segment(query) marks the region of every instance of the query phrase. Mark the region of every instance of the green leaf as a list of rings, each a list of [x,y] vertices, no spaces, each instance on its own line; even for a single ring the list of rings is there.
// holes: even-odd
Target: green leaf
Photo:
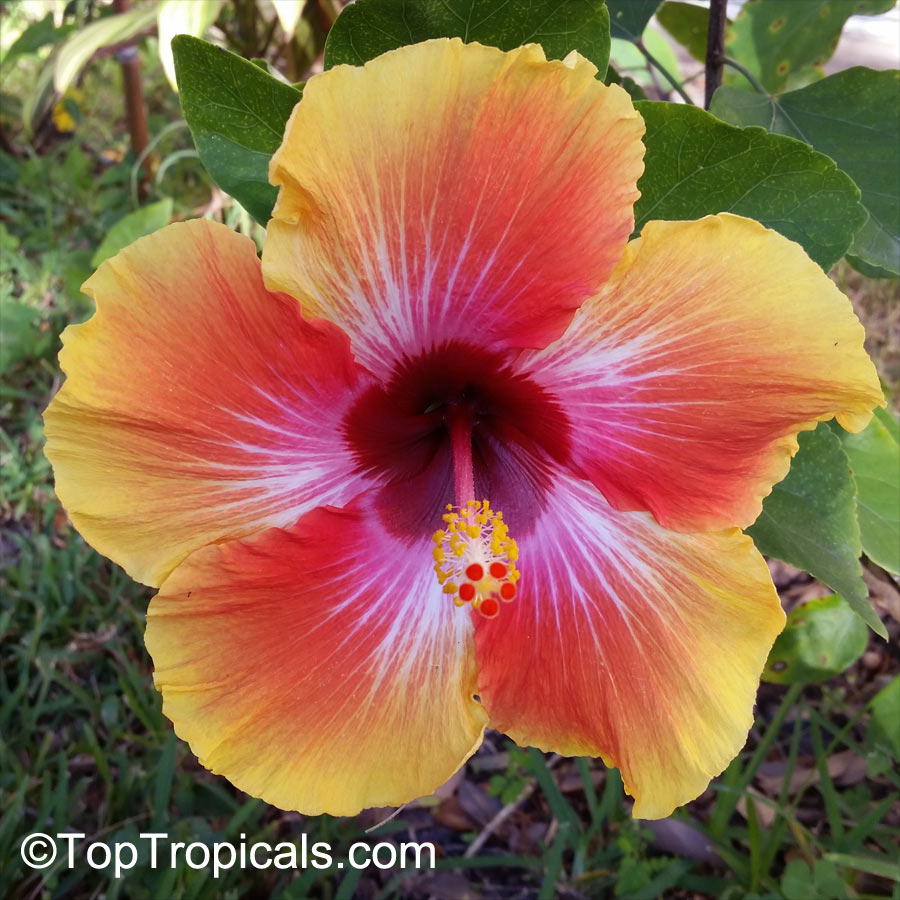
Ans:
[[[29,139],[33,136],[35,123],[39,121],[40,113],[48,107],[53,90],[54,61],[52,55],[42,67],[36,79],[29,85],[23,98],[22,119],[24,133]]]
[[[709,9],[689,3],[667,0],[656,12],[657,21],[677,42],[684,46],[692,57],[701,62],[705,63],[709,21]]]
[[[882,746],[890,752],[895,760],[900,760],[900,675],[898,675],[870,701],[869,706],[871,717],[867,732],[867,743],[872,746]]]
[[[877,14],[891,9],[896,0],[802,0],[757,0],[744,4],[726,35],[726,53],[748,68],[772,94],[784,90],[790,74],[809,66],[820,66],[832,56],[846,20],[855,13]]]
[[[864,872],[900,883],[900,868],[897,863],[896,855],[884,854],[878,858],[856,854],[846,854],[834,852],[824,853],[823,859],[817,865],[827,862],[850,868],[860,872]]]
[[[145,29],[152,27],[156,23],[157,9],[152,5],[105,17],[78,30],[61,47],[55,63],[53,79],[55,90],[61,94],[73,83],[82,69],[89,61],[95,52],[104,47],[127,41]]]
[[[167,198],[141,208],[126,215],[117,221],[110,229],[91,260],[92,267],[96,268],[105,260],[113,256],[139,238],[167,225],[171,220],[173,209],[173,198]]]
[[[787,477],[773,488],[772,493],[764,500],[762,514],[747,531],[761,552],[803,569],[842,595],[857,614],[879,634],[887,638],[885,628],[870,605],[859,561],[861,551],[859,527],[856,516],[856,491],[848,459],[837,436],[823,422],[813,432],[803,432],[798,436],[799,448]]]
[[[404,0],[358,0],[344,8],[331,29],[326,42],[324,61],[326,69],[339,64],[359,65],[392,49],[434,38],[459,37],[468,42],[478,42],[508,50],[534,41],[542,45],[548,58],[561,59],[574,49],[597,66],[599,78],[605,75],[609,55],[610,39],[609,15],[604,0],[530,0],[526,3],[505,3],[494,0],[422,0],[414,4]]]
[[[639,40],[650,19],[660,4],[660,0],[607,0],[610,18],[612,36],[633,41]]]
[[[867,556],[884,569],[896,574],[900,572],[900,425],[884,410],[876,408],[874,418],[867,428],[858,434],[838,433],[850,462],[858,493],[858,516],[863,549]]]
[[[177,90],[176,76],[171,41],[177,34],[186,34],[199,38],[203,37],[208,28],[215,22],[222,5],[222,0],[163,0],[158,6],[158,54],[167,78],[173,89]]]
[[[268,161],[280,145],[287,120],[303,92],[272,77],[251,62],[196,38],[180,34],[172,43],[182,108],[202,161],[213,180],[225,191],[231,195],[261,224],[267,224],[278,191],[268,181]]]
[[[645,172],[638,185],[642,193],[635,207],[636,231],[649,219],[691,219],[726,211],[753,218],[800,244],[812,258],[827,270],[844,254],[866,218],[855,183],[828,158],[795,139],[769,133],[761,128],[739,128],[722,122],[704,110],[682,104],[646,101],[635,104],[647,124]]]
[[[862,192],[862,201],[870,216],[854,240],[850,252],[870,265],[900,273],[900,102],[900,70],[876,71],[863,67],[855,67],[838,73],[800,90],[790,92],[776,98],[727,87],[720,88],[712,100],[711,111],[725,121],[738,125],[761,125],[769,130],[802,140],[833,159],[855,182]]]
[[[53,13],[48,13],[44,18],[32,24],[22,32],[5,53],[0,60],[0,65],[6,66],[19,56],[33,53],[45,46],[57,43],[64,39],[75,30],[76,26],[72,24],[66,24],[57,28],[54,23]]]
[[[788,617],[785,628],[775,641],[763,672],[762,679],[777,684],[819,683],[843,672],[863,654],[867,645],[868,629],[843,598],[837,594],[809,601],[795,608]]]

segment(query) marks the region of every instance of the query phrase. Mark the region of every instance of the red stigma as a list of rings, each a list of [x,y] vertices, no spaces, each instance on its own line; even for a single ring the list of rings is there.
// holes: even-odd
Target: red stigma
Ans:
[[[459,587],[458,594],[461,600],[468,602],[474,599],[476,593],[474,585],[468,582],[463,584]]]
[[[496,599],[489,597],[482,601],[479,607],[479,612],[487,618],[494,618],[499,612],[500,606]]]
[[[483,567],[478,563],[473,563],[467,567],[465,574],[472,582],[477,582],[483,579],[484,575]]]
[[[509,601],[513,599],[516,595],[516,587],[511,583],[505,583],[500,588],[500,595],[504,600]]]
[[[507,573],[507,568],[503,563],[497,562],[491,563],[489,570],[492,577],[499,579],[505,577]]]

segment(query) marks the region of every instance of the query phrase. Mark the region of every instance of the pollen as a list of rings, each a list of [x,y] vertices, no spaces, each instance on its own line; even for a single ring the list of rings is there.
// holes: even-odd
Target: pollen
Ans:
[[[433,548],[434,570],[445,594],[449,595],[458,608],[468,604],[486,618],[495,618],[501,610],[501,604],[511,602],[517,595],[516,583],[521,576],[516,567],[519,552],[516,543],[510,536],[502,512],[493,510],[487,500],[478,501],[472,500],[462,507],[448,506],[443,519],[445,526],[433,534]]]

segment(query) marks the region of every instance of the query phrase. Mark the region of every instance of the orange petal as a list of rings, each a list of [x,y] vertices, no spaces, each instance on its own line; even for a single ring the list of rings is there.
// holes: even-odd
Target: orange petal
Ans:
[[[326,502],[342,503],[359,493],[363,486],[339,431],[340,420],[355,396],[359,377],[345,336],[331,323],[303,321],[297,301],[265,290],[253,242],[218,224],[196,220],[168,227],[137,242],[101,266],[84,288],[97,302],[97,312],[88,322],[66,329],[60,360],[68,379],[45,412],[46,452],[54,468],[57,493],[75,526],[93,546],[145,583],[156,585],[192,550],[208,543],[295,521],[305,510]]]
[[[189,557],[166,582],[149,607],[146,642],[155,664],[155,682],[163,694],[163,710],[203,764],[245,791],[279,807],[314,814],[351,815],[369,806],[396,806],[436,790],[480,745],[486,715],[476,699],[471,622],[442,594],[431,570],[430,544],[422,541],[415,548],[389,537],[375,515],[358,503],[346,509],[318,509],[307,514],[289,531],[273,529],[251,539],[204,548]]]
[[[493,727],[509,734],[517,743],[569,755],[598,755],[621,770],[626,790],[635,797],[634,816],[659,819],[700,794],[743,746],[750,726],[755,693],[768,652],[785,619],[765,563],[749,538],[736,531],[690,535],[664,530],[648,514],[615,512],[590,484],[557,472],[554,491],[533,531],[518,538],[520,579],[515,600],[504,605],[496,620],[476,619],[476,657],[479,668],[479,692]],[[516,522],[509,517],[510,532],[516,535]]]
[[[573,461],[618,509],[649,509],[663,526],[684,530],[712,530],[754,522],[772,485],[785,477],[797,445],[796,434],[834,416],[847,430],[861,430],[883,399],[875,369],[863,348],[864,332],[847,299],[797,245],[752,220],[725,214],[691,222],[650,222],[629,248],[606,287],[580,310],[562,340],[522,361],[522,368],[556,397],[572,424]]]
[[[262,257],[267,285],[299,298],[307,314],[328,317],[349,332],[357,358],[378,375],[388,372],[392,360],[456,339],[473,339],[481,348],[540,347],[561,334],[577,307],[601,286],[619,258],[633,225],[632,209],[643,164],[643,124],[624,91],[598,82],[595,67],[575,53],[563,61],[546,61],[538,44],[507,51],[441,38],[401,48],[358,67],[340,66],[310,79],[270,167],[271,180],[281,188]]]

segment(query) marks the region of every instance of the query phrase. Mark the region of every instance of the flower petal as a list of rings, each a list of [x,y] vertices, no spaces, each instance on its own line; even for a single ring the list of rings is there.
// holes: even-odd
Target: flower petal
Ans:
[[[297,301],[265,290],[253,242],[223,226],[196,220],[170,226],[137,242],[100,267],[84,288],[97,301],[97,312],[87,323],[67,328],[60,360],[68,379],[45,412],[46,452],[54,467],[57,493],[73,522],[89,542],[140,580],[156,586],[191,550],[208,543],[295,521],[305,510],[324,503],[341,503],[359,493],[363,484],[338,429],[341,418],[357,392],[359,377],[346,336],[328,321],[304,322]]]
[[[350,334],[357,358],[375,373],[385,374],[393,360],[451,340],[476,337],[483,348],[542,346],[561,334],[575,309],[602,285],[620,256],[632,228],[637,179],[643,170],[643,123],[623,90],[599,83],[594,66],[574,53],[564,61],[546,61],[538,44],[507,51],[442,38],[401,48],[358,67],[339,66],[311,79],[287,127],[284,141],[271,162],[270,177],[281,189],[268,231],[262,264],[268,286],[297,296],[307,314],[333,319]]]
[[[476,657],[479,668],[479,693],[494,727],[510,735],[517,743],[569,755],[599,755],[620,768],[627,791],[635,797],[634,816],[657,819],[700,794],[742,747],[751,724],[754,696],[769,649],[785,620],[766,566],[750,539],[737,531],[691,534],[663,530],[647,513],[615,512],[591,484],[557,472],[554,492],[536,529],[519,543],[520,594],[493,620],[479,619],[476,625]],[[515,522],[509,518],[510,532],[515,536]]]
[[[364,807],[397,805],[434,792],[479,746],[487,715],[476,699],[471,620],[440,591],[431,569],[431,546],[425,540],[412,547],[391,538],[363,499],[343,509],[327,508],[310,511],[290,530],[273,529],[255,537],[200,549],[176,569],[149,606],[146,642],[155,664],[155,680],[164,697],[163,710],[206,767],[229,778],[237,787],[280,807],[312,814],[350,815]]]
[[[796,434],[836,415],[841,425],[855,432],[867,424],[873,407],[883,402],[876,371],[863,349],[864,332],[847,299],[797,245],[751,220],[725,214],[691,222],[650,222],[629,248],[606,287],[579,311],[567,333],[557,343],[520,361],[524,371],[556,395],[572,426],[573,459],[617,509],[649,509],[663,526],[684,530],[711,530],[752,523],[760,512],[762,500],[786,474],[797,447]]]

